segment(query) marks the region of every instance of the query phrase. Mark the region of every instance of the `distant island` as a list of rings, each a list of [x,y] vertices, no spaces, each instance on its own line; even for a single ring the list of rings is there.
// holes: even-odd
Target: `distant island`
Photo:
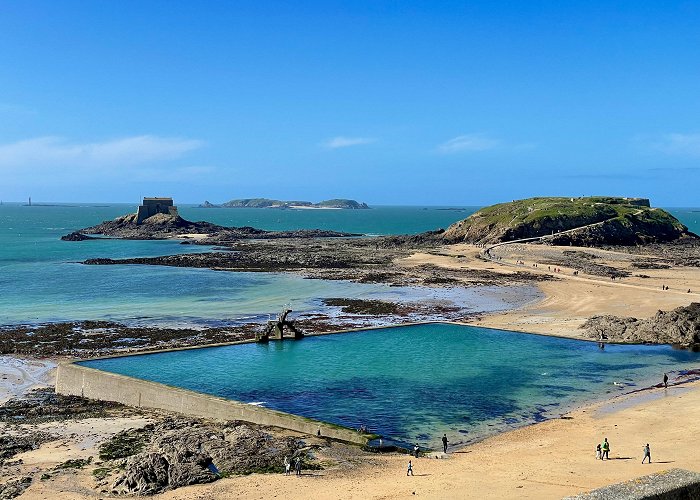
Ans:
[[[201,208],[266,208],[289,209],[367,209],[371,208],[365,203],[362,203],[355,200],[347,199],[334,199],[326,200],[316,203],[305,201],[289,201],[261,198],[251,198],[247,199],[237,199],[231,200],[222,204],[212,204],[208,200],[198,206]]]

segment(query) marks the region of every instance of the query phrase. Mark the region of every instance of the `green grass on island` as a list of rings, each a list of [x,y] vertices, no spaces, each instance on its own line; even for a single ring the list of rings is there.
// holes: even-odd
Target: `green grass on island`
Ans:
[[[580,233],[558,238],[558,244],[636,244],[659,241],[670,241],[689,234],[687,228],[669,213],[662,209],[650,207],[649,200],[641,198],[598,197],[575,198],[555,197],[537,197],[498,204],[483,208],[467,218],[452,225],[445,233],[445,238],[452,241],[459,241],[491,243],[550,235],[578,228],[585,228]],[[599,223],[593,227],[587,227]]]

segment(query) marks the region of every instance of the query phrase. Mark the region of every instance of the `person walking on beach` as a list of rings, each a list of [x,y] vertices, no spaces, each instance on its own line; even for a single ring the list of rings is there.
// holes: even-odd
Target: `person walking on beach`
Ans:
[[[297,476],[301,476],[301,471],[302,467],[301,458],[299,457],[297,457],[295,463],[295,472]]]
[[[602,451],[601,460],[603,460],[607,458],[609,461],[609,456],[610,446],[608,441],[606,436],[606,438],[604,438],[604,442],[602,444]]]
[[[287,456],[285,456],[284,459],[284,461],[285,475],[289,476],[290,475],[291,467],[291,462],[289,461]]]
[[[667,373],[664,373],[663,380],[664,387],[667,388],[668,386],[668,377]]]
[[[448,440],[446,436],[446,434],[444,434],[442,438],[442,441],[444,453],[447,453]]]
[[[601,445],[599,442],[596,447],[596,460],[601,459],[602,459],[601,450]]]
[[[407,476],[411,476],[415,475],[413,473],[412,463],[411,460],[409,460],[407,470]]]
[[[647,458],[649,459],[649,463],[651,463],[650,448],[649,444],[648,443],[643,447],[644,457],[641,464],[643,464]]]

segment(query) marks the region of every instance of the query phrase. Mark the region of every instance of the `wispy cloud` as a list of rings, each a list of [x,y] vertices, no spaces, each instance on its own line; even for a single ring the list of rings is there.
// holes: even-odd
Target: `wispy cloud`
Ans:
[[[16,168],[37,167],[41,168],[70,167],[85,167],[94,168],[120,166],[130,166],[165,160],[176,159],[188,152],[202,147],[203,141],[178,138],[168,138],[149,135],[141,135],[100,142],[75,143],[62,138],[53,136],[33,138],[0,145],[0,168]]]
[[[700,157],[700,133],[670,133],[664,135],[659,138],[650,141],[652,148],[667,154],[672,155],[696,157]]]
[[[441,144],[437,147],[437,151],[442,154],[450,154],[467,151],[477,152],[491,150],[499,147],[502,143],[500,140],[491,138],[485,134],[479,133],[474,133],[457,136]]]
[[[362,137],[354,137],[338,136],[328,140],[323,143],[323,146],[327,148],[332,149],[344,148],[353,146],[364,145],[373,143],[378,140],[374,138]]]

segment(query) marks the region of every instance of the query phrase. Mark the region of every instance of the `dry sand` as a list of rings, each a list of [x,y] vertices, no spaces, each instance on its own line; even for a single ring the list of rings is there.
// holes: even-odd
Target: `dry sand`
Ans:
[[[412,266],[429,264],[450,269],[469,269],[488,270],[508,275],[520,271],[549,276],[557,279],[538,283],[538,288],[544,293],[544,299],[517,310],[480,317],[473,324],[495,328],[583,339],[580,327],[590,316],[607,314],[643,318],[652,316],[659,310],[668,310],[700,300],[700,267],[675,267],[671,269],[633,271],[650,277],[644,278],[632,276],[619,280],[581,274],[574,276],[573,269],[561,267],[561,272],[548,271],[547,266],[541,263],[554,252],[562,252],[572,247],[552,247],[536,245],[515,245],[511,248],[501,247],[491,253],[502,256],[503,261],[485,261],[479,257],[482,249],[467,244],[448,247],[439,254],[418,253],[404,260],[403,265]],[[621,270],[629,270],[633,257],[628,254],[586,248],[585,251],[599,256],[597,263],[606,264]],[[662,285],[668,286],[670,290],[662,290]],[[516,265],[516,261],[523,261],[524,265]]]
[[[394,454],[365,456],[352,467],[347,465],[309,473],[300,478],[281,475],[254,475],[223,479],[211,484],[183,488],[153,497],[170,500],[248,498],[252,499],[291,498],[309,499],[360,498],[390,499],[395,498],[557,498],[674,467],[700,471],[697,451],[700,443],[700,382],[623,396],[576,410],[562,418],[507,432],[442,456],[414,459],[414,477],[406,477],[407,456]],[[546,252],[565,250],[550,247],[524,246],[497,250],[503,259],[497,263],[478,258],[481,249],[467,245],[454,245],[437,254],[418,253],[402,261],[405,266],[430,264],[448,268],[488,270],[507,274],[522,271],[555,275],[558,280],[537,283],[545,298],[516,311],[485,316],[474,322],[483,326],[570,337],[581,337],[579,326],[590,316],[600,314],[648,317],[660,309],[667,310],[700,300],[697,293],[686,293],[687,288],[700,291],[700,268],[680,268],[644,271],[648,278],[630,277],[618,282],[595,276],[572,275],[572,268],[556,273],[532,265],[546,259]],[[81,471],[57,474],[51,481],[35,481],[22,498],[53,498],[57,499],[106,498],[97,488],[89,467]],[[57,442],[47,443],[38,451],[23,455],[26,461],[64,458],[79,450],[84,456],[95,453],[94,445],[101,434],[136,423],[104,421],[87,424],[94,426],[86,433],[72,427],[73,444],[64,443],[65,453],[58,454]],[[629,269],[630,255],[599,251],[601,260],[621,269]],[[595,461],[595,445],[607,436],[611,444],[611,461]],[[648,442],[651,446],[653,463],[642,465],[642,446]],[[9,362],[4,370],[28,371]],[[23,388],[20,376],[13,392]],[[661,291],[662,284],[672,289]],[[515,265],[521,259],[525,265]]]

